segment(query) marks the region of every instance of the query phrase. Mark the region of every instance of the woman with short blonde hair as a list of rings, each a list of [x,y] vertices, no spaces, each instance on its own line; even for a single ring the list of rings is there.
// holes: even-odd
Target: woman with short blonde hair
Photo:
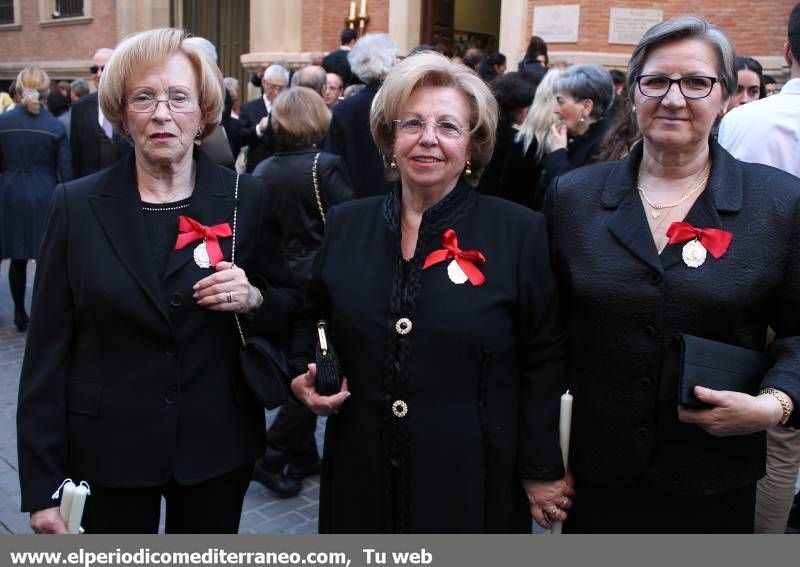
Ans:
[[[223,79],[220,69],[197,44],[184,43],[185,37],[182,31],[171,28],[162,28],[129,36],[119,44],[103,73],[98,94],[100,107],[104,115],[119,133],[127,134],[123,124],[126,105],[125,87],[130,76],[143,66],[151,65],[156,61],[164,61],[176,52],[183,53],[190,61],[195,79],[202,122],[204,122],[203,130],[197,138],[202,139],[211,134],[221,121],[224,104],[224,88],[222,84]]]
[[[290,146],[309,146],[318,143],[324,136],[330,123],[331,117],[330,111],[318,93],[309,88],[300,86],[286,90],[276,97],[272,107],[271,120],[273,132],[281,145]]]
[[[498,105],[485,83],[471,71],[437,53],[424,52],[408,57],[390,71],[372,106],[371,130],[397,181],[388,195],[352,201],[333,208],[327,216],[325,240],[315,261],[305,306],[296,322],[291,361],[294,394],[315,412],[328,416],[320,498],[320,532],[531,533],[531,516],[544,527],[565,519],[574,494],[565,481],[557,434],[558,399],[563,391],[562,338],[558,325],[555,283],[550,267],[544,217],[504,200],[479,195],[472,187],[493,150]],[[316,388],[315,323],[326,319],[346,380],[334,396],[320,395]]]
[[[20,103],[0,116],[0,259],[10,258],[9,275],[10,289],[15,308],[14,321],[19,332],[25,331],[29,322],[25,305],[26,269],[28,260],[38,258],[46,221],[47,207],[58,180],[66,181],[72,179],[73,173],[70,150],[64,124],[50,113],[43,103],[48,92],[50,80],[46,72],[37,66],[27,66],[17,75],[14,90],[20,95]]]

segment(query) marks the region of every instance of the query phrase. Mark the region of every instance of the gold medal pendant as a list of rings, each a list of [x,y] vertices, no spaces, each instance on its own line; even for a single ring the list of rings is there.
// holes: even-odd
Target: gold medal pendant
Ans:
[[[458,264],[455,259],[448,264],[447,271],[449,277],[452,282],[456,284],[464,284],[468,280],[468,276],[464,272]]]
[[[211,267],[210,259],[208,253],[206,245],[206,241],[205,239],[194,249],[193,254],[194,260],[197,266],[204,269]]]
[[[705,262],[707,255],[707,251],[703,245],[695,238],[684,245],[682,252],[682,257],[685,264],[689,267],[694,268],[698,268]]]

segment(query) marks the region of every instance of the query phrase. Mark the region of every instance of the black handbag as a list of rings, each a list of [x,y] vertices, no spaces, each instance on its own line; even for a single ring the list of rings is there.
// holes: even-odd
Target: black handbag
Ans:
[[[696,398],[693,391],[695,385],[717,390],[736,391],[756,396],[764,376],[771,366],[771,360],[766,353],[686,334],[676,334],[668,346],[664,361],[662,376],[668,383],[677,384],[678,392],[678,403],[683,406],[701,409],[711,407]]]
[[[340,391],[342,382],[341,377],[341,370],[338,358],[327,334],[327,325],[326,321],[319,321],[317,324],[318,341],[316,349],[316,362],[317,366],[316,385],[316,390],[320,395],[327,396],[335,395]]]
[[[274,409],[287,401],[288,397],[287,386],[289,377],[288,365],[284,352],[268,339],[255,335],[245,336],[237,313],[233,313],[241,344],[239,353],[240,365],[243,379],[250,391],[261,404],[268,409]],[[235,187],[235,202],[232,235],[232,243],[231,262],[235,265],[236,234],[238,210],[238,192],[239,176],[237,175]],[[242,388],[234,380],[234,390],[239,398],[242,394]]]

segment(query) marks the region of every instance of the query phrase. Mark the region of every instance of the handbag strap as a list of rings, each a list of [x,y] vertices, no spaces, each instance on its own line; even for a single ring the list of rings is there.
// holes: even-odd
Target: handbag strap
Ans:
[[[318,208],[323,224],[325,224],[326,220],[321,198],[319,187],[318,172],[318,163],[320,155],[319,151],[315,156],[313,161],[312,170],[312,178],[313,182],[316,201]]]
[[[233,215],[232,241],[231,262],[234,266],[235,264],[236,236],[237,232],[238,208],[239,173],[237,173],[235,184],[235,190],[234,197],[235,203]],[[234,312],[234,316],[241,343],[243,347],[246,345],[246,340],[241,323],[236,312]]]

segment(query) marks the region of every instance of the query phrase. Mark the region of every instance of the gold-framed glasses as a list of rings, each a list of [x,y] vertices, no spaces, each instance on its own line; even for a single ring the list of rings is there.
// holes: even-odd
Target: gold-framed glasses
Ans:
[[[406,119],[397,119],[393,121],[397,126],[399,132],[410,135],[417,135],[422,133],[428,125],[432,125],[435,133],[438,137],[451,138],[460,138],[466,133],[466,129],[455,123],[450,121],[425,121],[418,118],[410,118]]]

